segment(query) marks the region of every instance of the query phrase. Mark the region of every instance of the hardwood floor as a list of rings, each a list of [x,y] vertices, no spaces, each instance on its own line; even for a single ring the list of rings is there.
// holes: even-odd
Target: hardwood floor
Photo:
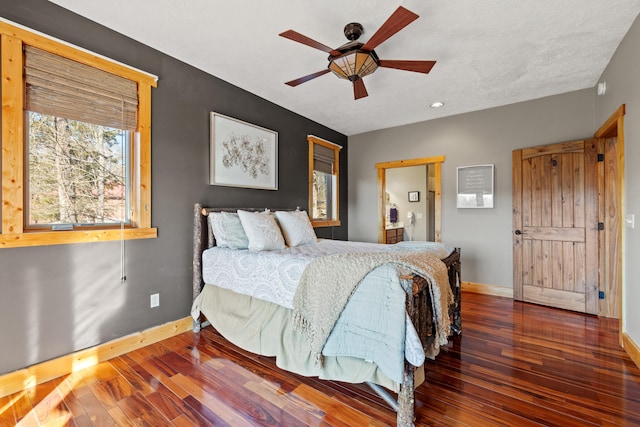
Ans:
[[[124,355],[98,365],[0,399],[0,426],[56,426],[65,425],[88,426],[128,425],[139,426],[191,426],[195,425],[264,426],[379,426],[395,424],[395,414],[367,387],[300,377],[275,368],[271,359],[248,354],[228,343],[209,326],[199,334],[185,333]],[[640,371],[618,346],[617,321],[516,302],[510,299],[469,293],[463,293],[463,334],[452,340],[436,359],[426,365],[426,382],[416,390],[416,426],[468,426],[623,426],[640,425]]]

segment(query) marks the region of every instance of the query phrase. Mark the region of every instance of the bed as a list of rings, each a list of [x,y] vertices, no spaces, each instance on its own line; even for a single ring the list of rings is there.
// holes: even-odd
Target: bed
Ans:
[[[278,367],[302,375],[354,383],[366,383],[397,411],[397,426],[413,426],[414,412],[414,390],[424,379],[420,374],[425,358],[434,358],[451,335],[461,333],[460,301],[460,249],[428,242],[411,242],[389,245],[316,239],[304,211],[285,209],[268,212],[261,209],[208,208],[196,204],[194,210],[193,306],[194,332],[210,324],[229,341],[253,353],[275,357]],[[255,239],[254,219],[263,232],[265,225],[277,224],[285,246]],[[246,241],[233,245],[239,223],[250,238],[250,250],[245,249]],[[397,400],[386,390],[397,392]]]

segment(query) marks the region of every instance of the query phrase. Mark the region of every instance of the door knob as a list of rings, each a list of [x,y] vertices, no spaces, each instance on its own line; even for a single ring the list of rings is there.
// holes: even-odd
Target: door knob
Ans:
[[[522,234],[521,230],[516,230],[515,233],[517,235],[521,235]]]

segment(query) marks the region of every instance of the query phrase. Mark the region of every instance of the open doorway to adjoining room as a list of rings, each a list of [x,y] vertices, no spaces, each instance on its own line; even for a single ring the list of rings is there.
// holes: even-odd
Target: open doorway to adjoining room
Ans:
[[[403,240],[426,240],[440,242],[442,238],[441,233],[441,165],[444,161],[444,156],[385,162],[376,164],[378,172],[378,206],[379,210],[378,231],[378,243],[393,243]]]
[[[385,227],[388,243],[394,243],[389,241],[389,234],[395,234],[399,240],[410,241],[434,241],[435,237],[435,203],[434,178],[435,168],[433,164],[429,164],[398,168],[386,169],[386,196],[385,204],[386,214]]]

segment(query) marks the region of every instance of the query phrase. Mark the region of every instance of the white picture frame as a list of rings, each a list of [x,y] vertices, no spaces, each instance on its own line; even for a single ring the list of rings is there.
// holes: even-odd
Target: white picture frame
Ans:
[[[494,208],[494,164],[484,164],[480,165],[462,166],[457,168],[457,208]]]
[[[210,185],[272,190],[278,190],[278,133],[274,131],[214,112],[210,112]]]

